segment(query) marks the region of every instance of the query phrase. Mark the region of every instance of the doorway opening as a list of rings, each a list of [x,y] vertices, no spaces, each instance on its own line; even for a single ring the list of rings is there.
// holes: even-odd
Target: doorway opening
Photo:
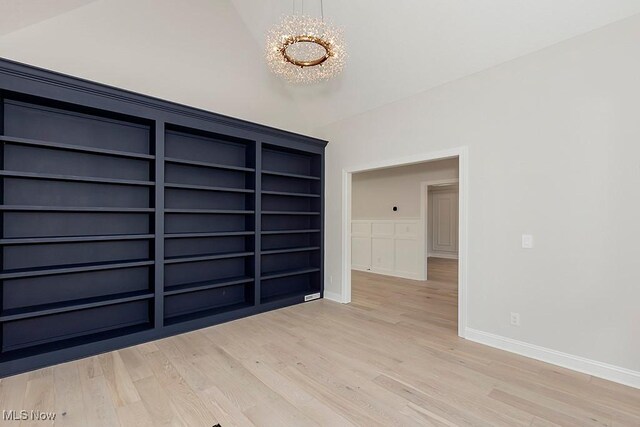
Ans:
[[[459,255],[459,178],[454,178],[433,180],[422,182],[420,190],[421,216],[424,226],[424,239],[426,259],[425,270],[425,279],[430,280],[444,280],[457,283],[457,267]],[[438,264],[441,268],[431,267],[430,262]],[[451,272],[445,275],[442,267]],[[428,274],[432,269],[436,276]]]
[[[378,290],[398,289],[397,295],[406,294],[407,289],[415,290],[426,299],[432,299],[424,291],[412,286],[421,286],[424,290],[437,283],[441,284],[442,292],[448,294],[453,302],[446,317],[452,317],[451,324],[461,338],[465,336],[466,323],[467,213],[467,151],[465,147],[456,149],[422,155],[407,159],[398,159],[343,171],[343,252],[342,303],[352,302],[352,267],[354,274],[356,304],[360,304],[361,280],[387,287]],[[442,166],[454,161],[457,166],[457,174],[444,176],[424,176],[414,185],[398,185],[398,176],[415,174],[416,170],[437,168],[439,161]],[[381,191],[375,196],[376,185],[382,190],[384,177],[395,176],[395,182],[387,188],[392,195],[383,197]],[[377,292],[383,303],[395,295]],[[412,208],[406,197],[412,191],[416,210]],[[434,230],[433,208],[438,208],[437,214],[438,228]],[[361,185],[363,180],[368,182],[369,188]],[[359,194],[361,188],[365,188],[364,194]],[[437,193],[436,200],[429,201]]]

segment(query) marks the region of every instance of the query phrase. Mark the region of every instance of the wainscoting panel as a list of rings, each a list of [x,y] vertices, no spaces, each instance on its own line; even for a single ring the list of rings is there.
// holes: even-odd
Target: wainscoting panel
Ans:
[[[402,220],[352,220],[352,269],[418,280],[425,280],[424,232],[419,219],[406,219]]]
[[[393,274],[394,270],[394,260],[395,256],[394,245],[394,241],[393,237],[371,237],[371,248],[372,246],[371,256],[372,260],[371,265],[371,270],[386,274]]]
[[[421,279],[420,272],[424,265],[421,261],[421,249],[420,245],[422,241],[416,238],[409,238],[395,237],[395,275],[402,277]]]

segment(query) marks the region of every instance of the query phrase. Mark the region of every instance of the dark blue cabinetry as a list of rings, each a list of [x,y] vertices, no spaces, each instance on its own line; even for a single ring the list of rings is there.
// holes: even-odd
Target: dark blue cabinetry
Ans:
[[[301,302],[309,295],[323,292],[323,178],[325,141],[274,129],[4,60],[0,60],[0,224],[0,377],[162,337]]]

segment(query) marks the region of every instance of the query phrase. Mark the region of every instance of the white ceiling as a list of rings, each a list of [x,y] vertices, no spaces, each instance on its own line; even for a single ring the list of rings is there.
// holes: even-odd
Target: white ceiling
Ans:
[[[0,36],[6,34],[10,33],[53,17],[74,9],[96,1],[97,0],[0,0],[1,4],[0,11]]]
[[[369,110],[485,69],[640,12],[640,0],[348,0],[324,0],[325,18],[343,26],[348,45],[348,62],[343,76],[335,81],[311,87],[296,87],[286,86],[282,88],[304,102],[315,123],[322,125]],[[267,28],[292,9],[292,0],[231,0],[256,41],[262,45]],[[305,0],[305,9],[318,14],[320,0]],[[297,0],[298,9],[302,0]]]
[[[178,101],[249,119],[261,118],[266,124],[283,125],[272,116],[289,108],[291,117],[302,112],[302,119],[293,118],[291,129],[311,132],[323,125],[358,114],[488,68],[640,12],[640,0],[324,0],[325,18],[344,27],[349,56],[345,72],[335,80],[309,86],[294,86],[269,75],[261,54],[267,29],[292,9],[292,0],[125,0],[98,0],[0,0],[0,55],[161,97],[169,94],[165,73],[163,79],[139,79],[150,63],[157,63],[156,70],[164,70],[180,58],[181,86],[175,86]],[[211,80],[223,70],[227,77],[231,66],[242,62],[234,76],[238,83]],[[122,65],[117,74],[98,67],[109,57]],[[305,0],[305,11],[318,16],[320,0]],[[224,107],[232,94],[239,104],[233,108]],[[218,10],[237,11],[236,15],[214,16]],[[229,51],[237,53],[243,61],[230,60]],[[175,17],[198,16],[190,22]],[[247,103],[247,99],[259,99],[260,103]],[[261,108],[270,114],[259,114]],[[299,9],[302,0],[295,0]],[[225,25],[216,22],[224,18]]]

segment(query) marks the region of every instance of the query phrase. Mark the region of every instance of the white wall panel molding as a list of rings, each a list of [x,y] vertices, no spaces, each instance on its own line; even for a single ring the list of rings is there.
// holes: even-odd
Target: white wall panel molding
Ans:
[[[425,261],[422,249],[424,245],[424,234],[421,219],[410,218],[399,220],[354,220],[351,225],[352,269],[393,276],[418,280],[425,280]]]

